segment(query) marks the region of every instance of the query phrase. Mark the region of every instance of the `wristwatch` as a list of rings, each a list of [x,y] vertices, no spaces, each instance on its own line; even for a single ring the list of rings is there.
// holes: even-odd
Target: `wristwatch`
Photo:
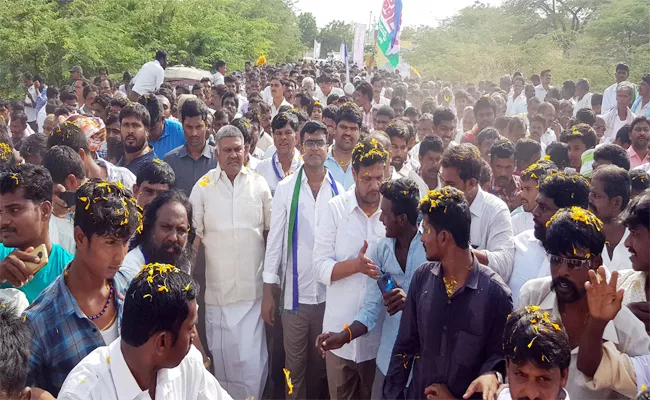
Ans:
[[[211,365],[212,365],[212,361],[210,357],[206,357],[206,359],[204,361],[204,366],[206,369],[210,369]]]
[[[500,372],[496,371],[491,371],[496,375],[499,385],[500,383],[500,385],[505,383],[504,380],[503,376]]]

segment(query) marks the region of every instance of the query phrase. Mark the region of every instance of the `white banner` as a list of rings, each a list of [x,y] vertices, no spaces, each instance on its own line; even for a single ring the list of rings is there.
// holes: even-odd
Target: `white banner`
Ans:
[[[314,40],[313,58],[316,59],[320,59],[321,47],[321,43],[317,42],[319,41]]]
[[[366,39],[366,25],[364,24],[356,23],[354,28],[353,61],[358,67],[362,68],[364,65],[365,41]]]

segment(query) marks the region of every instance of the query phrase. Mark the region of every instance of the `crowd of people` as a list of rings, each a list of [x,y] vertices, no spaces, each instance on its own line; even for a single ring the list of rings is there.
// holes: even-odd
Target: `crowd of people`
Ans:
[[[341,63],[245,64],[245,70],[229,73],[227,61],[217,60],[214,74],[191,86],[166,82],[167,53],[160,51],[133,76],[127,72],[118,84],[104,67],[88,80],[81,65],[70,68],[70,83],[56,88],[37,75],[24,74],[25,99],[0,101],[0,399],[371,399],[576,399],[635,398],[650,381],[650,73],[636,83],[629,82],[629,66],[616,65],[616,81],[601,94],[592,92],[585,78],[554,86],[550,69],[526,78],[520,72],[502,76],[499,82],[451,83],[436,79],[404,78],[397,72],[351,67],[348,74]]]

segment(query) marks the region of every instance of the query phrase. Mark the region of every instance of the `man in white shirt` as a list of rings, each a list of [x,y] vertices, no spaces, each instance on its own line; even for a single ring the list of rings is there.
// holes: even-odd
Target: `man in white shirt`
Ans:
[[[365,139],[356,146],[352,155],[352,165],[355,184],[346,192],[332,199],[327,206],[318,211],[319,224],[316,228],[316,237],[314,247],[314,267],[319,281],[327,286],[326,306],[323,324],[323,332],[337,332],[348,327],[362,307],[369,275],[375,279],[379,277],[379,268],[365,255],[369,245],[373,245],[386,231],[380,219],[381,213],[379,206],[381,197],[379,189],[384,177],[385,165],[388,161],[388,153],[376,139]],[[381,329],[374,329],[364,336],[326,354],[326,364],[330,395],[333,399],[356,398],[370,399],[375,371],[375,360],[380,341]]]
[[[509,316],[505,326],[503,337],[503,350],[505,356],[508,386],[500,392],[497,400],[508,400],[531,399],[555,400],[559,399],[570,400],[565,388],[569,379],[569,368],[571,360],[571,346],[568,335],[558,317],[545,315],[531,306],[514,310]]]
[[[270,102],[271,112],[271,118],[273,118],[278,114],[279,110],[282,106],[287,106],[291,108],[294,106],[285,99],[284,94],[285,88],[287,84],[287,81],[283,81],[280,76],[276,75],[271,78],[270,83],[270,89],[272,98]]]
[[[461,144],[447,149],[442,157],[442,167],[441,178],[443,185],[454,187],[462,191],[470,204],[471,218],[471,244],[473,253],[481,264],[486,265],[500,275],[504,282],[508,281],[512,272],[514,251],[513,236],[510,213],[506,204],[499,198],[482,190],[479,186],[481,166],[479,151],[473,144]]]
[[[603,399],[610,398],[614,395],[611,390],[603,390],[593,391],[586,387],[585,381],[577,369],[578,349],[583,335],[590,325],[600,323],[590,317],[585,285],[589,278],[589,271],[595,271],[602,263],[601,252],[605,244],[605,237],[602,231],[602,222],[590,211],[577,207],[559,210],[552,218],[547,229],[544,247],[550,261],[551,276],[535,279],[526,283],[521,290],[519,304],[537,306],[539,310],[560,319],[565,327],[573,350],[568,374],[575,377],[566,384],[569,395],[576,399]],[[611,322],[602,326],[604,340],[613,342],[618,350],[631,356],[649,354],[650,338],[645,331],[643,324],[634,316],[630,310],[624,307]]]
[[[390,100],[386,98],[382,95],[384,83],[383,77],[379,74],[375,74],[372,78],[370,82],[373,88],[373,94],[372,105],[373,109],[378,108],[384,105],[390,105]]]
[[[243,166],[245,147],[242,133],[235,126],[227,125],[219,130],[215,138],[218,166],[206,174],[194,185],[190,197],[194,213],[193,218],[197,236],[210,251],[206,251],[206,334],[209,349],[214,357],[215,375],[233,397],[241,400],[248,397],[261,398],[266,380],[268,358],[264,324],[261,318],[262,274],[266,234],[270,227],[271,193],[265,178]]]
[[[547,176],[539,176],[539,190],[535,200],[533,215],[534,228],[523,232],[514,238],[515,247],[513,271],[508,284],[512,292],[514,306],[518,306],[519,293],[523,285],[529,280],[550,275],[550,268],[543,245],[546,235],[546,224],[555,213],[561,208],[566,208],[574,206],[587,208],[589,200],[589,186],[585,178],[579,175],[568,175],[562,172],[549,171]]]
[[[213,76],[213,86],[216,86],[221,84],[225,84],[225,75],[227,72],[227,63],[223,60],[218,60],[215,64],[214,66],[216,71],[214,75]]]
[[[169,398],[189,400],[226,400],[232,398],[204,366],[199,352],[193,345],[196,335],[195,327],[198,322],[198,307],[196,299],[199,293],[199,285],[191,276],[168,264],[147,264],[132,281],[124,298],[121,331],[121,336],[110,344],[96,349],[83,359],[68,375],[57,399],[70,400],[114,400],[144,398]]]
[[[167,64],[167,52],[160,50],[156,52],[154,60],[144,64],[133,79],[133,85],[129,97],[132,101],[136,101],[140,96],[148,93],[152,93],[159,89],[164,80],[165,71]]]
[[[594,171],[590,185],[590,193],[589,208],[603,223],[603,232],[606,239],[605,246],[602,252],[603,262],[609,271],[619,271],[632,268],[632,263],[625,242],[630,232],[619,219],[619,215],[626,207],[630,199],[631,182],[628,171],[614,165],[603,165]]]
[[[34,84],[33,78],[31,74],[24,74],[23,79],[24,85],[27,89],[25,96],[24,103],[24,111],[27,116],[27,121],[30,126],[33,130],[37,130],[36,123],[35,125],[37,114],[37,104],[38,94]]]
[[[370,83],[366,82],[361,82],[356,88],[353,95],[354,100],[356,104],[360,107],[362,114],[363,119],[363,123],[371,132],[374,130],[373,121],[373,110],[372,103],[374,94],[373,93],[373,88]]]
[[[616,92],[616,102],[614,107],[607,112],[603,109],[603,118],[606,124],[605,139],[609,139],[610,142],[614,140],[617,133],[622,127],[632,122],[636,116],[632,112],[630,108],[634,97],[635,89],[632,83],[624,81],[617,85]]]
[[[325,306],[325,286],[318,282],[316,273],[313,267],[313,255],[315,228],[319,223],[318,209],[325,208],[330,199],[345,191],[323,165],[327,156],[327,127],[320,121],[310,121],[301,130],[301,146],[305,163],[295,174],[279,183],[272,202],[271,223],[264,264],[264,291],[262,303],[262,317],[269,326],[274,324],[278,299],[280,303],[285,354],[285,367],[290,371],[294,389],[292,398],[305,398],[314,399],[327,397],[327,382],[324,362],[313,344],[321,332]]]
[[[256,168],[256,172],[264,177],[272,193],[274,193],[279,182],[288,176],[296,172],[303,163],[303,159],[296,148],[296,143],[299,138],[298,133],[299,122],[294,113],[289,111],[276,115],[272,122],[273,138],[276,150],[274,154],[269,158],[264,159]]]
[[[527,113],[527,105],[528,101],[525,95],[524,90],[525,82],[521,76],[516,76],[513,82],[513,90],[512,94],[508,98],[507,103],[506,116],[512,116]]]
[[[520,233],[534,228],[533,217],[532,213],[536,205],[536,201],[540,180],[551,171],[556,171],[557,167],[552,161],[546,160],[541,160],[531,165],[521,173],[521,207],[516,209],[511,213],[512,219],[513,230],[515,237]]]
[[[547,69],[542,71],[540,75],[541,77],[541,83],[537,86],[535,86],[535,95],[541,102],[545,102],[546,95],[552,87],[550,86],[552,77],[551,70]]]
[[[326,73],[323,73],[318,77],[317,82],[319,86],[320,90],[316,95],[317,100],[323,105],[327,105],[327,99],[330,94],[336,94],[341,97],[345,96],[345,92],[341,88],[333,87],[332,84],[333,81],[331,76]]]
[[[627,81],[629,77],[629,66],[623,63],[616,64],[616,69],[615,74],[616,82],[604,90],[601,110],[601,114],[605,114],[617,107],[617,99],[618,85],[623,82]]]
[[[590,85],[589,81],[585,78],[576,80],[575,101],[574,110],[573,115],[575,119],[578,111],[582,109],[592,109],[591,101],[592,95],[590,91]]]

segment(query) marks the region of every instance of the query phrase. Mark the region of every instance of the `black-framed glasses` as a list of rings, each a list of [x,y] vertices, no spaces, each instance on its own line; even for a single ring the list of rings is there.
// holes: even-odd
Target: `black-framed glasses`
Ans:
[[[547,254],[550,263],[560,265],[564,263],[571,269],[578,270],[586,267],[587,269],[591,264],[591,259],[583,259],[562,257],[557,255]]]
[[[321,149],[326,147],[328,142],[324,141],[316,141],[308,140],[304,142],[303,143],[304,147],[308,149]]]

